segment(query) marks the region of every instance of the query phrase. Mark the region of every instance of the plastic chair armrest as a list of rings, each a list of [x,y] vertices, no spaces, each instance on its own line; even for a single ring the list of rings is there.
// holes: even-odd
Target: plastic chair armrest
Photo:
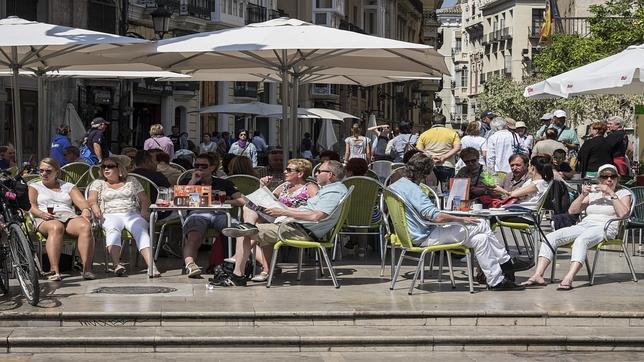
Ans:
[[[604,223],[603,234],[603,240],[609,240],[607,233],[611,223],[616,222],[629,220],[630,218],[631,217],[627,216],[623,218],[614,218],[607,220],[605,224]]]

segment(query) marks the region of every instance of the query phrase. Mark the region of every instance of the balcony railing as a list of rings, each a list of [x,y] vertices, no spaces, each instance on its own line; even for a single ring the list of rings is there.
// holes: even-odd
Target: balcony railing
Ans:
[[[234,92],[233,90],[234,97],[257,98],[257,83],[253,82],[235,82],[234,87]]]
[[[206,0],[136,0],[136,3],[143,5],[147,8],[155,8],[159,6],[165,6],[170,11],[179,16],[190,16],[203,19],[210,20],[213,9],[213,2]]]
[[[256,23],[263,22],[267,20],[267,8],[265,7],[250,3],[247,3],[247,11],[246,24]]]
[[[462,51],[462,49],[460,48],[452,48],[451,51],[452,57],[455,58],[456,56],[457,55],[461,53]]]
[[[561,18],[555,18],[551,26],[553,27],[555,33],[573,34],[577,34],[584,36],[589,34],[590,28],[588,21],[588,18],[580,17],[563,17]],[[544,19],[533,19],[531,26],[529,29],[529,37],[535,39],[539,39],[541,28],[544,23]]]
[[[508,27],[501,29],[501,39],[511,39],[512,37],[512,29]]]
[[[333,84],[313,84],[311,88],[311,95],[314,96],[338,96],[339,94],[339,89],[337,85]]]

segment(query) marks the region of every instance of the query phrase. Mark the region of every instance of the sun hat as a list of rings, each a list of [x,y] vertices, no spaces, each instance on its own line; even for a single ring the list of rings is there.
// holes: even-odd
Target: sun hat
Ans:
[[[547,113],[543,114],[541,118],[540,119],[540,120],[544,120],[551,121],[553,117],[553,114],[551,113]]]
[[[515,128],[527,128],[526,123],[522,121],[517,121],[519,122],[516,122]]]
[[[599,175],[602,172],[606,170],[612,170],[616,173],[614,174],[618,174],[618,170],[617,170],[616,166],[615,166],[611,164],[604,164],[598,168],[597,174]]]
[[[507,116],[506,121],[507,128],[512,130],[516,129],[516,121],[513,119]]]

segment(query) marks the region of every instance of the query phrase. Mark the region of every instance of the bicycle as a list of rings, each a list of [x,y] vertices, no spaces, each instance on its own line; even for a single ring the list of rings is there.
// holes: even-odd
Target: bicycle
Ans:
[[[9,274],[13,271],[18,280],[23,294],[31,305],[38,305],[40,293],[39,284],[39,271],[37,264],[36,255],[33,244],[25,232],[23,212],[29,209],[29,205],[27,193],[27,186],[21,178],[21,172],[14,179],[9,172],[0,171],[0,206],[4,222],[0,224],[0,289],[6,296],[9,291]]]

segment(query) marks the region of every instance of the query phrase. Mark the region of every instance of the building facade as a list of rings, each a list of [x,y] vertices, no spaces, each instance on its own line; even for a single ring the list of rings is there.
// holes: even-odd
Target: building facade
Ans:
[[[442,102],[440,113],[444,115],[449,123],[458,128],[467,118],[467,96],[462,90],[465,85],[460,71],[457,78],[456,69],[461,69],[462,65],[467,64],[468,58],[463,56],[462,47],[461,12],[461,7],[459,3],[451,7],[440,9],[436,11],[437,17],[439,24],[438,32],[442,38],[442,46],[438,49],[439,53],[445,57],[446,64],[451,74],[443,75],[443,88],[438,94]]]

